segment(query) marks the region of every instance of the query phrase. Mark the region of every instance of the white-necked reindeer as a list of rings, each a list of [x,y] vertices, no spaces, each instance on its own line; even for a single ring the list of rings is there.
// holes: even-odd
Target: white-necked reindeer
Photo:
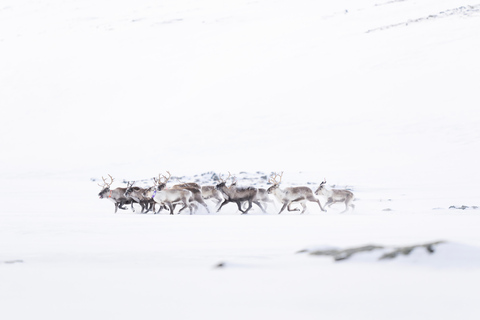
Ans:
[[[159,174],[159,179],[154,178],[155,186],[149,188],[145,190],[144,196],[148,197],[154,200],[155,202],[160,204],[160,208],[159,213],[165,204],[170,210],[170,214],[173,214],[174,208],[173,203],[179,203],[183,204],[183,206],[178,213],[182,212],[182,211],[188,207],[190,210],[190,214],[192,214],[192,209],[190,205],[190,200],[193,195],[190,191],[183,189],[166,189],[166,185],[171,176],[171,175],[168,171],[166,172],[170,175],[167,177]]]
[[[318,188],[315,192],[316,195],[322,196],[326,198],[327,202],[325,203],[325,207],[330,206],[335,203],[339,203],[345,202],[345,210],[341,213],[347,212],[350,206],[353,210],[356,206],[352,203],[354,199],[354,195],[351,191],[343,189],[326,189],[326,180],[322,181]]]
[[[283,171],[281,174],[274,173],[270,179],[269,178],[269,183],[274,184],[266,190],[269,194],[273,194],[283,205],[279,213],[280,214],[286,207],[288,211],[299,211],[299,208],[291,209],[290,206],[293,202],[299,202],[303,208],[302,214],[306,211],[306,201],[316,202],[320,206],[321,211],[325,211],[317,198],[313,194],[312,190],[307,187],[289,187],[282,190],[279,186],[283,175]],[[277,182],[277,177],[281,178]]]

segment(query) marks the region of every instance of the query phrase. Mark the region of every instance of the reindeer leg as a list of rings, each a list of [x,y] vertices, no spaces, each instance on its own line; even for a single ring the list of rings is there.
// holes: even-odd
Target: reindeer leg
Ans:
[[[246,202],[242,202],[241,204],[242,208],[245,208],[246,209],[248,205],[248,203]]]
[[[156,203],[153,201],[154,202],[150,203],[150,206],[147,212],[152,211],[155,213],[155,209]]]
[[[319,206],[321,210],[321,211],[326,212],[326,211],[322,206],[319,200],[317,199],[316,199],[312,202],[316,202]]]
[[[174,213],[174,207],[175,209],[174,204],[173,206],[171,202],[167,202],[167,204],[170,210],[170,215],[173,215]]]
[[[323,208],[319,200],[317,198],[317,202],[321,210],[321,211],[326,212],[326,209]]]
[[[334,202],[332,198],[328,198],[326,203],[325,204],[325,208],[330,207]]]
[[[188,207],[190,211],[190,216],[192,213],[192,209],[191,205],[194,205],[192,202],[192,204],[190,203],[190,199],[185,197],[186,198],[182,198],[183,207],[179,210],[178,215],[182,211]]]
[[[302,214],[306,211],[307,207],[306,205],[306,201],[304,201],[300,202],[300,203],[303,208],[303,209],[301,213]]]
[[[208,206],[202,198],[200,197],[197,202],[201,204],[206,209],[207,213],[210,213]]]
[[[116,201],[115,206],[115,212],[113,213],[117,213],[118,208],[118,204]]]
[[[351,202],[353,202],[353,197],[348,197],[346,201],[346,207],[347,205],[352,208],[353,211],[355,209],[355,205]]]
[[[145,213],[148,213],[150,211],[151,207],[151,205],[149,201],[145,201],[145,209],[146,209]]]
[[[354,205],[350,202],[352,202],[352,198],[346,198],[345,201],[345,210],[341,212],[343,213],[347,211],[348,211],[349,207],[353,207],[351,208],[354,209]]]
[[[148,211],[148,205],[149,205],[147,201],[142,201],[142,206],[143,204],[142,209],[142,213],[147,213]]]
[[[281,214],[282,211],[286,208],[289,203],[288,202],[284,202],[282,207],[279,213],[277,214]]]
[[[265,209],[263,208],[259,201],[253,201],[253,203],[254,203],[258,206],[259,206],[263,213],[266,213]]]
[[[163,209],[168,210],[166,209],[170,210],[164,202],[159,202],[159,211],[158,209],[157,213],[160,213]],[[155,213],[155,210],[154,211]]]
[[[322,206],[319,200],[312,195],[308,196],[307,195],[307,200],[312,202],[316,202],[319,206],[321,210],[322,211],[326,212],[326,211]]]
[[[252,201],[250,198],[248,201],[249,206],[248,207],[243,213],[244,214],[246,214],[252,207]]]
[[[292,205],[294,201],[293,201],[289,203],[287,209],[289,211],[299,211],[301,210],[297,208],[291,209],[291,205]]]
[[[224,205],[229,202],[231,201],[228,201],[226,198],[217,210],[218,213]]]
[[[215,204],[215,208],[218,208],[221,204],[223,201],[224,200],[216,199],[218,200]]]
[[[238,207],[239,211],[243,212],[241,213],[243,214],[247,212],[243,210],[242,209],[242,205],[241,201],[236,201],[236,203]]]
[[[194,203],[190,203],[189,207],[190,211],[190,214],[192,214],[192,212],[195,213],[198,211],[198,205],[197,205]]]
[[[118,209],[119,208],[123,210],[125,210],[128,208],[124,207],[125,202],[122,200],[121,200],[118,205]]]
[[[217,201],[217,205],[216,203],[217,206],[221,204],[224,200],[223,198],[217,195],[214,197]]]
[[[187,205],[184,203],[184,204],[180,210],[179,210],[178,214],[179,214],[185,209],[189,206]],[[190,214],[192,214],[191,207],[190,209]]]

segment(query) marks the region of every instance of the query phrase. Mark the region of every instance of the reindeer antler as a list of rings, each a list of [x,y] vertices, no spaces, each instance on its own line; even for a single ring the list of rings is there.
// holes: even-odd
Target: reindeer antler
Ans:
[[[229,175],[225,180],[223,179],[222,178],[220,173],[218,176],[220,183],[225,182],[231,177],[231,173],[229,171]]]
[[[103,176],[102,175],[103,184],[104,182],[103,186],[99,184],[97,184],[103,188],[108,187],[110,187],[112,185],[114,180],[110,174],[107,175],[109,176],[111,181],[110,182],[110,183],[107,182]]]
[[[273,184],[274,185],[278,185],[282,182],[281,181],[283,175],[283,171],[282,170],[281,174],[273,173],[272,175],[268,181],[268,182]],[[280,177],[280,180],[277,181],[277,177]]]
[[[237,183],[238,182],[236,177],[235,176],[232,178],[232,182],[230,186],[229,187],[230,189],[233,185],[234,187]],[[230,175],[230,172],[229,173]]]
[[[171,177],[171,175],[169,171],[166,171],[168,175],[168,177],[167,177],[164,175],[159,175],[159,180],[162,184],[166,184],[169,180]],[[164,178],[165,180],[163,181],[160,179]]]

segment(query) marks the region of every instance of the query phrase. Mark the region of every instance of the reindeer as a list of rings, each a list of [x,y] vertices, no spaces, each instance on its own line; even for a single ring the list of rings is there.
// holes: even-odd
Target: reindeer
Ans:
[[[267,204],[268,203],[274,203],[272,199],[269,196],[266,189],[262,188],[257,188],[257,192],[253,200],[254,203],[259,202],[257,203],[263,204],[263,207],[260,207],[264,213],[266,212]],[[229,188],[236,187],[237,185],[237,181],[235,177],[234,176],[232,183]],[[242,206],[244,207],[249,203],[244,202],[243,202]]]
[[[222,193],[225,199],[224,200],[216,212],[219,212],[224,205],[230,202],[235,202],[242,214],[246,214],[252,207],[252,203],[254,203],[261,208],[264,213],[265,211],[261,205],[255,198],[257,194],[257,189],[253,187],[245,187],[247,188],[238,187],[235,185],[231,185],[230,187],[226,187],[226,182],[231,175],[229,172],[229,176],[225,180],[221,179],[221,177],[219,174],[219,180],[220,182],[216,185],[216,189]],[[241,202],[247,201],[249,206],[246,210],[242,210]]]
[[[108,174],[110,178],[109,184],[102,175],[103,185],[97,184],[102,187],[102,191],[98,195],[100,199],[108,199],[115,203],[115,214],[119,208],[123,210],[128,209],[123,206],[125,204],[131,204],[133,211],[133,199],[129,197],[125,196],[126,188],[118,188],[111,190],[110,187],[113,183],[114,179]]]
[[[326,187],[326,180],[320,183],[318,188],[315,192],[316,195],[324,196],[327,200],[324,207],[330,207],[333,203],[344,202],[345,204],[345,210],[341,213],[347,212],[350,206],[352,210],[356,207],[353,203],[354,195],[351,191],[342,189],[332,189],[328,190]]]
[[[172,189],[182,189],[190,191],[193,195],[191,199],[188,199],[192,202],[194,201],[202,205],[206,209],[208,213],[210,213],[209,209],[202,196],[201,186],[196,183],[182,183],[173,186]]]
[[[258,188],[257,190],[257,194],[256,195],[255,200],[262,204],[263,204],[265,211],[267,208],[267,204],[270,203],[274,205],[274,202],[269,196],[267,189],[262,188]]]
[[[190,205],[190,200],[193,196],[192,192],[188,190],[182,189],[166,189],[166,184],[172,175],[167,171],[169,177],[164,176],[160,174],[158,180],[154,178],[155,186],[149,188],[144,192],[144,196],[153,199],[155,202],[160,204],[161,206],[158,212],[160,212],[164,205],[168,206],[169,210],[172,215],[174,210],[173,204],[179,202],[183,204],[183,206],[178,213],[189,207],[190,211],[190,214],[192,214],[192,209]],[[164,180],[161,180],[163,176]]]
[[[217,208],[224,200],[224,197],[223,197],[221,192],[217,190],[215,186],[208,185],[206,186],[201,186],[201,190],[203,199],[206,200],[211,199],[215,199]]]
[[[320,206],[321,211],[325,211],[321,205],[319,200],[314,196],[312,190],[307,187],[288,187],[283,190],[279,187],[283,175],[283,171],[280,175],[275,173],[271,177],[268,182],[274,184],[268,188],[267,192],[274,195],[283,205],[279,213],[279,214],[287,207],[287,211],[301,211],[297,208],[291,210],[290,205],[294,202],[299,202],[303,208],[302,215],[306,209],[306,201],[316,202]],[[281,178],[277,181],[277,177]]]
[[[139,187],[135,187],[133,186],[135,182],[135,181],[131,182],[127,182],[127,187],[125,193],[124,192],[125,197],[129,197],[131,198],[136,202],[140,204],[141,208],[142,208],[141,213],[145,213],[144,212],[146,208],[146,213],[147,213],[151,210],[155,211],[155,202],[150,198],[145,197],[143,194],[145,191],[145,189]],[[132,203],[132,208],[134,212],[136,212],[135,211]]]

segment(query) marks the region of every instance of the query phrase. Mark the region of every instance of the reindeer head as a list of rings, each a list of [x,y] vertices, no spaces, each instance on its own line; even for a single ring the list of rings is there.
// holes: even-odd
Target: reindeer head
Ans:
[[[163,190],[166,186],[167,183],[171,177],[171,175],[169,171],[166,171],[168,175],[168,177],[164,176],[166,175],[159,174],[159,175],[158,179],[154,178],[154,179],[156,186],[157,191],[159,191]]]
[[[326,184],[326,180],[325,178],[323,182],[321,182],[319,186],[315,192],[316,195],[320,195],[324,193],[323,192],[326,188],[325,189]]]
[[[155,190],[156,186],[152,186],[152,187],[147,188],[143,190],[142,195],[142,196],[147,198],[151,198]]]
[[[270,194],[272,194],[279,186],[280,185],[283,174],[283,171],[281,174],[273,173],[268,182],[272,184],[272,186],[267,189],[267,193]],[[279,177],[279,180],[277,180],[277,177]]]
[[[125,197],[129,197],[130,193],[134,191],[134,187],[133,186],[135,182],[135,181],[131,182],[127,182],[127,186],[126,190],[124,194]]]
[[[103,177],[102,175],[103,185],[97,184],[102,187],[102,189],[100,193],[98,195],[100,199],[104,198],[109,191],[110,193],[110,187],[112,184],[114,180],[111,176],[111,175],[108,174],[108,175],[110,178],[110,182],[107,182]]]
[[[221,174],[218,175],[219,183],[214,187],[218,190],[222,190],[221,189],[226,186],[226,184],[227,180],[231,177],[231,173],[229,171],[229,175],[226,179],[222,179],[222,178]]]

